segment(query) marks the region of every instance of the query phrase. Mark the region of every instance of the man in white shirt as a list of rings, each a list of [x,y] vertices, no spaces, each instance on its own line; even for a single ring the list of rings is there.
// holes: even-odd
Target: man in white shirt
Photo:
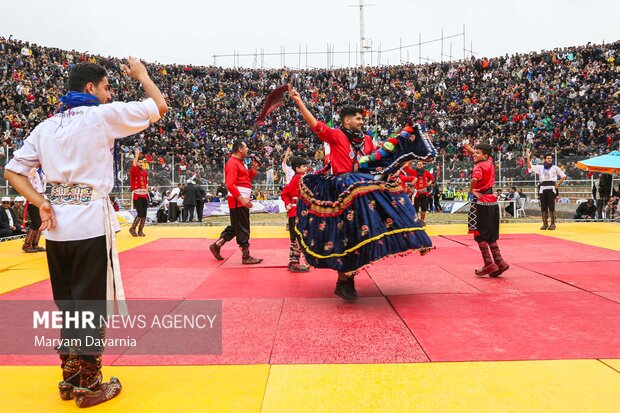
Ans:
[[[267,167],[266,172],[266,189],[269,190],[273,190],[274,188],[274,168],[271,164],[271,162],[269,163]]]
[[[178,218],[179,212],[179,208],[178,206],[182,184],[178,184],[177,187],[172,189],[167,199],[169,204],[168,205],[168,222],[176,222]]]
[[[528,170],[532,173],[538,174],[540,183],[538,189],[543,225],[540,230],[556,230],[556,225],[555,204],[558,193],[558,189],[567,177],[565,173],[558,166],[553,164],[553,155],[549,154],[544,155],[544,161],[542,165],[536,165],[532,166],[530,150],[528,148],[526,152],[527,166]],[[548,220],[550,216],[551,224],[549,225]]]
[[[123,73],[140,82],[148,99],[129,103],[117,102],[106,104],[112,98],[105,68],[94,63],[81,63],[74,66],[69,73],[68,86],[69,92],[60,98],[63,104],[58,112],[37,126],[7,165],[4,176],[15,189],[39,209],[47,241],[47,257],[54,299],[62,312],[90,311],[97,321],[106,314],[106,300],[112,303],[115,297],[119,300],[119,310],[125,305],[114,233],[120,229],[108,196],[114,185],[113,166],[113,149],[115,140],[140,132],[159,119],[167,110],[165,99],[148,74],[144,65],[137,59],[129,57],[129,66],[122,65]],[[60,346],[59,351],[64,380],[58,384],[62,400],[74,399],[78,407],[87,407],[102,403],[118,395],[121,389],[119,379],[111,378],[110,382],[102,383],[101,366],[102,346],[87,344],[103,337],[105,327],[100,324],[94,328],[61,329],[61,337],[82,344],[75,347]],[[48,201],[29,183],[28,172],[40,164],[52,186]]]
[[[289,158],[291,154],[291,150],[290,146],[288,146],[286,152],[281,165],[283,173],[284,173],[284,185],[288,185],[295,173],[293,169],[287,164]]]
[[[151,196],[152,198],[152,202],[154,205],[158,205],[160,204],[162,200],[162,196],[157,187],[153,187]]]

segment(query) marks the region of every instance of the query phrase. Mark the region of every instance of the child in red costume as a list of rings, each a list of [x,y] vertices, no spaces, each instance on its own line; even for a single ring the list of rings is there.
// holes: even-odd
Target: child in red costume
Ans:
[[[300,180],[307,172],[308,168],[308,164],[305,159],[298,157],[291,157],[291,166],[295,173],[288,185],[282,190],[281,197],[285,204],[287,210],[288,220],[288,227],[291,241],[288,270],[292,272],[308,272],[310,268],[307,264],[301,264],[300,260],[302,252],[299,244],[299,240],[295,230],[297,208],[297,204],[300,193]]]
[[[499,209],[496,196],[493,191],[495,172],[495,166],[491,157],[492,147],[487,144],[477,144],[473,149],[467,142],[463,148],[473,155],[475,165],[472,172],[472,177],[469,192],[473,194],[468,220],[469,233],[474,234],[474,238],[477,242],[484,261],[484,267],[474,270],[477,276],[489,275],[491,277],[497,277],[510,268],[507,262],[502,258],[497,241],[499,237]]]

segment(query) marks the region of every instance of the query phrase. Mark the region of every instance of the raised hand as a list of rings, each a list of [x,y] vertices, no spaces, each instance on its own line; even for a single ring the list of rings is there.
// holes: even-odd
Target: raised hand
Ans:
[[[296,103],[298,103],[302,101],[301,97],[298,91],[289,85],[289,95],[292,100]]]
[[[149,75],[148,74],[145,65],[138,59],[134,57],[130,56],[127,60],[129,64],[129,67],[125,64],[121,64],[121,69],[122,73],[129,76],[135,80],[140,80]]]

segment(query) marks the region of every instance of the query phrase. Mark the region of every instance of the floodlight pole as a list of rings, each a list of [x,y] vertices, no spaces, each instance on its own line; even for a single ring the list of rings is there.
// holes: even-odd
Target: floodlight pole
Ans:
[[[365,49],[368,48],[365,44],[365,20],[364,16],[365,8],[370,6],[374,6],[374,4],[365,4],[363,0],[359,0],[359,4],[348,7],[359,7],[360,27],[360,48],[359,52],[360,62],[360,66],[365,67],[365,61],[364,57],[365,53]]]
[[[361,46],[360,51],[360,64],[362,67],[365,65],[364,56],[365,42],[364,44],[365,37],[365,33],[364,10],[364,0],[359,0],[360,18],[360,42]]]

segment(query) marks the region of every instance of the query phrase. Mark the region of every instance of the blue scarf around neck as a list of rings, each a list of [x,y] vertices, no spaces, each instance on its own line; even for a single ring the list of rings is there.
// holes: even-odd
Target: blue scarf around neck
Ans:
[[[82,106],[97,106],[101,103],[96,96],[88,93],[74,91],[70,91],[59,98],[62,104],[58,110],[61,113],[69,109]],[[115,139],[113,153],[114,165],[114,188],[118,188],[118,167],[119,157],[117,145],[117,141]]]
[[[69,109],[81,106],[98,106],[100,103],[99,99],[94,95],[87,93],[80,92],[74,91],[70,91],[64,95],[59,98],[62,104],[58,111],[63,112]]]

